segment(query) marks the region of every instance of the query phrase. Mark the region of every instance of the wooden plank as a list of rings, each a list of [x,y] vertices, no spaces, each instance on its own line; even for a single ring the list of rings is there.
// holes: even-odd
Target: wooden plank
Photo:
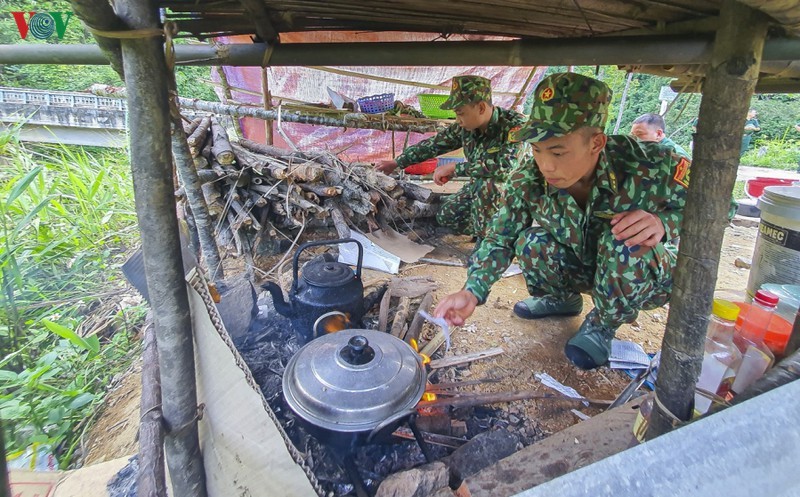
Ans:
[[[635,443],[632,432],[632,427],[638,412],[638,408],[644,396],[634,401],[596,416],[557,433],[541,441],[531,445],[469,477],[465,481],[473,497],[504,497],[513,495],[622,451]]]
[[[504,350],[500,347],[495,347],[483,351],[475,352],[462,355],[439,359],[431,361],[430,366],[431,369],[435,369],[452,366],[463,364],[499,355],[504,353]]]

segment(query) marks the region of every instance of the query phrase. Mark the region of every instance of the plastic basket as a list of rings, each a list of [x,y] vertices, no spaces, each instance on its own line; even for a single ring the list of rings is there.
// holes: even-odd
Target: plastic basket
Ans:
[[[455,163],[456,164],[461,163],[466,161],[466,159],[461,157],[439,157],[438,160],[438,166],[440,167],[446,165]]]
[[[456,116],[454,110],[444,110],[439,107],[448,99],[449,95],[445,94],[418,94],[417,96],[420,106],[421,112],[427,117],[435,119],[455,119]]]
[[[405,168],[404,171],[409,174],[424,175],[433,173],[437,166],[438,161],[435,157],[416,164],[411,165]]]
[[[359,98],[357,102],[362,113],[373,114],[386,112],[393,109],[395,100],[394,93],[384,93],[386,94],[375,95]]]

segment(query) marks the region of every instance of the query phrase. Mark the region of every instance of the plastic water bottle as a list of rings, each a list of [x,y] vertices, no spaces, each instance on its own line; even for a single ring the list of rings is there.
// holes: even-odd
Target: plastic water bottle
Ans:
[[[724,398],[728,394],[742,360],[742,354],[734,343],[735,323],[740,311],[739,307],[734,303],[719,299],[714,299],[712,307],[712,313],[709,319],[701,372],[697,382],[697,387],[720,396]],[[705,395],[695,394],[695,409],[699,415],[708,411],[712,401]]]
[[[742,352],[744,353],[747,344],[762,344],[772,318],[779,302],[779,297],[773,293],[765,290],[758,290],[755,295],[752,303],[743,318],[737,336],[737,344]]]
[[[731,302],[719,299],[714,299],[712,307],[712,313],[710,317],[705,345],[705,353],[709,354],[735,372],[741,361],[742,357],[741,353],[734,343],[735,325],[740,309],[737,305]]]
[[[763,342],[779,300],[778,296],[765,290],[758,290],[751,305],[742,320],[741,326],[734,338],[734,342],[743,355],[742,361],[731,389],[735,393],[740,393],[764,374],[774,361],[774,356],[770,350]]]

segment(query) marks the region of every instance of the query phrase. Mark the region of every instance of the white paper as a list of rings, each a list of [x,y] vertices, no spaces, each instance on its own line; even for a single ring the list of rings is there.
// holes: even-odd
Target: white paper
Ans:
[[[450,333],[449,326],[446,320],[442,318],[436,318],[430,315],[426,312],[420,309],[418,312],[423,318],[430,322],[439,326],[442,330],[445,337],[445,343],[446,347],[445,352],[449,351],[450,345]]]
[[[516,263],[512,263],[506,270],[502,275],[503,278],[505,278],[513,276],[518,274],[522,274],[522,271],[520,266]]]
[[[551,388],[568,397],[582,400],[585,398],[577,392],[574,388],[564,385],[553,378],[553,377],[546,373],[536,373],[535,377],[544,385]],[[588,402],[584,401],[584,405],[589,406]]]
[[[633,342],[614,339],[612,342],[612,349],[609,359],[611,369],[647,369],[650,365],[651,359],[640,345]]]
[[[591,416],[585,414],[575,409],[571,409],[570,412],[571,412],[577,417],[582,420],[586,420],[591,419]]]
[[[390,228],[386,230],[377,230],[365,236],[379,247],[388,252],[400,258],[402,262],[409,263],[414,263],[432,251],[434,247],[429,245],[416,243],[412,241],[405,235],[399,233]]]
[[[399,271],[400,258],[380,248],[363,235],[351,229],[351,237],[361,243],[364,249],[363,267],[385,272],[396,275]],[[339,244],[339,257],[337,261],[355,266],[357,263],[358,250],[355,244],[351,243]]]

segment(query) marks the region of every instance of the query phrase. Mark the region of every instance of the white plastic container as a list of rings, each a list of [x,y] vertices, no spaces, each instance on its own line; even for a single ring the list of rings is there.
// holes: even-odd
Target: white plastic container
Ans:
[[[748,296],[751,300],[756,291],[766,283],[796,285],[800,284],[800,186],[774,186],[766,188],[757,205],[761,211],[761,220],[747,287]]]

